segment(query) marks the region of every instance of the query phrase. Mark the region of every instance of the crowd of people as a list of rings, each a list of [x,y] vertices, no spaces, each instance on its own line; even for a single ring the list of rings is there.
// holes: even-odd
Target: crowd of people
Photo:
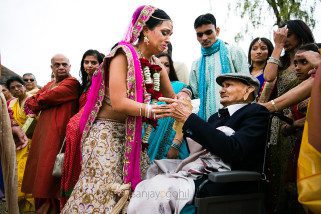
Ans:
[[[55,54],[51,59],[51,79],[44,87],[38,87],[35,74],[25,73],[22,78],[15,76],[1,82],[1,145],[0,196],[6,203],[8,213],[170,213],[195,213],[196,209],[193,203],[194,193],[212,171],[248,170],[264,173],[269,181],[266,191],[266,213],[321,213],[321,137],[318,125],[321,120],[321,67],[320,44],[316,43],[309,27],[302,20],[288,20],[274,32],[273,43],[265,37],[257,37],[250,43],[247,57],[241,48],[227,43],[219,37],[220,29],[214,16],[209,13],[198,16],[194,23],[196,37],[201,47],[201,57],[193,62],[190,73],[182,63],[173,61],[170,39],[174,27],[170,16],[161,9],[146,5],[135,10],[124,38],[114,46],[106,56],[96,50],[86,50],[80,62],[80,82],[69,74],[71,67],[68,57],[62,54]],[[224,188],[233,189],[234,185],[221,185],[208,182],[203,195],[210,195]],[[151,197],[143,193],[148,192],[189,192],[183,197]],[[270,123],[270,112],[280,112],[293,120],[293,124],[287,124],[274,117]],[[59,153],[64,153],[63,162],[57,162]],[[252,186],[243,185],[244,191]],[[58,168],[62,173],[54,173]]]

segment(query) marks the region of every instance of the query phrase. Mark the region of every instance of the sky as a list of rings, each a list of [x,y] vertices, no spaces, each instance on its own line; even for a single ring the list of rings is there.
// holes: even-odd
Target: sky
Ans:
[[[1,64],[21,75],[29,72],[35,74],[38,84],[42,86],[49,81],[51,72],[50,59],[57,53],[62,53],[70,59],[71,65],[71,74],[79,80],[79,71],[81,58],[84,52],[89,49],[96,49],[106,55],[112,46],[123,38],[128,26],[132,14],[139,5],[148,4],[158,7],[166,11],[173,21],[174,30],[171,40],[173,47],[173,60],[183,62],[190,68],[192,62],[200,56],[200,46],[197,41],[193,25],[195,18],[200,15],[209,12],[213,13],[217,20],[217,24],[221,29],[219,38],[231,44],[235,44],[234,37],[238,32],[244,30],[247,18],[242,19],[234,10],[228,8],[227,0],[190,0],[186,1],[180,0],[120,0],[116,1],[98,0],[13,0],[0,0],[0,42]],[[245,39],[236,44],[242,48],[246,54],[251,40],[257,36],[266,37],[272,40],[273,15],[271,11],[263,11],[264,23],[259,29],[251,31],[244,35]],[[313,31],[317,42],[321,42],[321,16],[315,16],[317,23]],[[319,2],[315,11],[321,11],[321,6]]]

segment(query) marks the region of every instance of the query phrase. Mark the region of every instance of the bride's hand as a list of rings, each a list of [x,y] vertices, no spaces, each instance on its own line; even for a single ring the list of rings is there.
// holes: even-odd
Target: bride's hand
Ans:
[[[156,118],[171,117],[175,119],[179,122],[180,122],[184,123],[187,119],[192,113],[192,107],[190,103],[186,100],[166,98],[162,96],[159,100],[167,103],[167,105],[161,105],[153,107],[153,108],[152,112],[156,114]]]

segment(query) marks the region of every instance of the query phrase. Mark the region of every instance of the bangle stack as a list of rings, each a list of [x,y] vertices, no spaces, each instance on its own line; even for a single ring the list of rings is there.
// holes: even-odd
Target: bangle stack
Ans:
[[[172,147],[176,149],[177,150],[179,150],[181,146],[182,140],[177,139],[179,138],[174,138],[172,143],[171,146]]]
[[[145,108],[145,115],[143,115],[147,118],[154,119],[156,119],[156,115],[152,112],[152,106],[149,104],[147,104]]]
[[[171,147],[177,149],[175,150],[179,150],[181,145],[182,144],[177,143],[173,141],[171,145]]]
[[[281,64],[280,60],[275,58],[271,56],[270,56],[268,60],[267,59],[267,63],[271,63],[275,64],[279,66],[281,66]]]
[[[139,109],[139,115],[141,118],[142,114],[142,104],[140,104]]]
[[[151,105],[149,104],[148,103],[145,107],[145,116],[146,118],[150,118],[151,110]]]
[[[272,100],[270,101],[272,105],[276,112],[278,111],[278,109],[276,105],[274,100]]]

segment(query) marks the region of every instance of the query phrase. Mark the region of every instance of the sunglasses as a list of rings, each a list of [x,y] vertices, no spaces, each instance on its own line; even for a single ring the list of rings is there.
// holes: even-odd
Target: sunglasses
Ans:
[[[209,29],[211,30],[207,30],[204,32],[198,32],[196,33],[197,37],[200,37],[201,38],[204,34],[208,36],[212,34],[213,32],[213,30]]]
[[[32,79],[23,79],[25,83],[26,82],[34,82],[36,80]]]

